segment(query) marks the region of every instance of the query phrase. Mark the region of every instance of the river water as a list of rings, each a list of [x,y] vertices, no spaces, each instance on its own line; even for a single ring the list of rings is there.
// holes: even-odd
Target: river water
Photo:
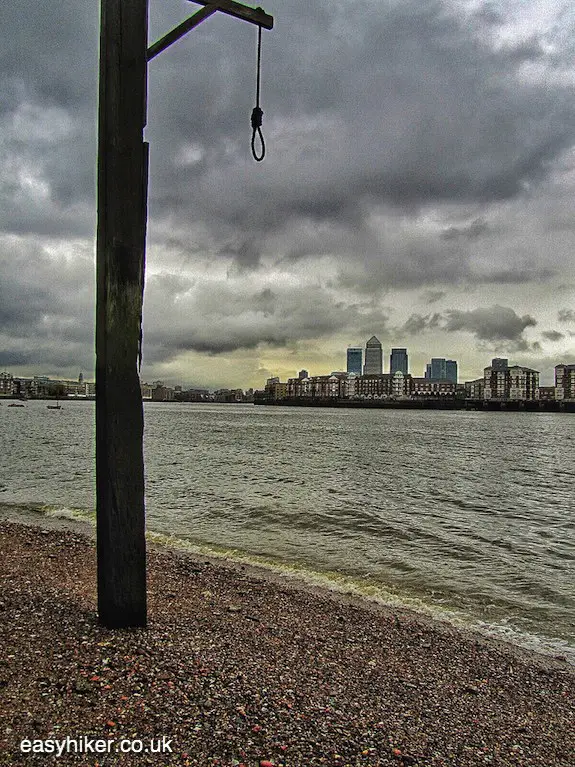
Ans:
[[[334,589],[354,592],[388,603],[407,606],[544,652],[563,655],[575,663],[575,513],[572,507],[575,487],[575,414],[549,413],[327,409],[206,404],[145,403],[145,446],[147,527],[161,538],[175,538],[182,545],[256,562]],[[0,407],[0,503],[25,505],[45,514],[94,517],[94,402],[66,401],[60,411],[48,410],[45,402],[31,401],[23,408]]]

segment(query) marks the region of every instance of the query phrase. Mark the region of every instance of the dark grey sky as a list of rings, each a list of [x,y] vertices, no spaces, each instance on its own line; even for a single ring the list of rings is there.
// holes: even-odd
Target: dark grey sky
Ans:
[[[275,29],[263,35],[262,103],[268,155],[261,165],[251,160],[249,118],[254,99],[256,29],[218,13],[150,64],[147,140],[151,143],[150,210],[144,336],[143,377],[193,385],[260,387],[268,374],[292,375],[303,366],[318,374],[344,367],[346,346],[377,335],[385,346],[408,346],[412,373],[420,375],[431,355],[458,359],[462,378],[476,377],[495,355],[538,368],[548,383],[554,363],[575,360],[574,270],[575,10],[562,0],[500,2],[341,0],[272,0],[263,7],[276,18]],[[19,374],[91,375],[93,369],[94,261],[98,4],[67,1],[40,4],[23,0],[2,6],[0,20],[5,31],[0,58],[0,367]],[[150,0],[150,42],[200,6],[184,0]]]

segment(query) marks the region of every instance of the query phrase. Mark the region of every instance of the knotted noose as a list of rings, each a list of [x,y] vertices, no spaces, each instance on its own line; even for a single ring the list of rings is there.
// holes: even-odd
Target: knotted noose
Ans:
[[[251,146],[252,154],[255,160],[259,162],[263,160],[265,156],[265,143],[261,128],[263,116],[263,112],[260,106],[260,91],[261,69],[261,42],[262,28],[259,24],[258,29],[257,68],[256,101],[256,105],[252,111],[251,120],[252,131]],[[258,155],[256,148],[256,135],[259,135],[261,146],[261,151]]]

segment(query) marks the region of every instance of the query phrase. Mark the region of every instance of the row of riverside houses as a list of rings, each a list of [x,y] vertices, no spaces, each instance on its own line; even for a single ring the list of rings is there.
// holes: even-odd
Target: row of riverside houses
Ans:
[[[16,377],[5,371],[0,373],[0,398],[44,399],[45,398],[94,399],[96,391],[95,383],[85,381],[81,372],[77,381],[51,379],[46,376],[35,376],[31,378]],[[202,389],[193,389],[183,390],[181,386],[169,387],[164,385],[163,381],[156,381],[152,384],[141,382],[142,399],[154,401],[213,402],[226,403],[253,402],[254,398],[253,388],[245,391],[239,389],[222,389],[212,392]]]
[[[291,378],[282,384],[279,378],[271,378],[266,382],[265,395],[268,401],[333,398],[339,400],[414,399],[455,399],[528,402],[542,400],[575,401],[575,364],[560,364],[555,367],[555,387],[539,387],[539,371],[517,365],[509,365],[507,359],[495,358],[490,366],[485,368],[483,378],[461,384],[445,379],[417,378],[399,371],[386,374],[359,374],[336,371],[330,375],[310,376],[306,370],[301,370],[297,378]]]
[[[252,388],[245,391],[241,389],[220,389],[213,392],[203,389],[183,389],[182,386],[168,387],[161,381],[156,381],[152,384],[141,382],[142,400],[168,402],[174,401],[181,402],[249,403],[254,401],[254,393]]]
[[[95,383],[85,381],[81,372],[77,381],[71,380],[51,379],[45,376],[21,377],[16,377],[5,371],[0,373],[0,397],[12,398],[17,397],[25,399],[62,397],[71,398],[93,398],[95,394]]]

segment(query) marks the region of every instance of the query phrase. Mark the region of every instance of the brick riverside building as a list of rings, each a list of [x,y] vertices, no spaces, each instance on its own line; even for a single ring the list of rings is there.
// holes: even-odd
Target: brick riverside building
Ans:
[[[479,400],[484,398],[484,394],[485,382],[484,378],[480,378],[472,381],[465,382],[464,386],[465,388],[465,397],[469,399]]]
[[[529,401],[538,399],[539,379],[539,371],[517,365],[509,367],[497,367],[493,365],[484,369],[484,399],[504,401],[511,400],[518,400]]]
[[[422,397],[437,397],[442,396],[444,397],[455,396],[457,384],[453,381],[445,379],[431,379],[423,377],[415,377],[411,379],[411,395]]]
[[[561,364],[556,366],[555,367],[555,398],[558,400],[575,399],[575,364],[564,365],[566,364]]]

